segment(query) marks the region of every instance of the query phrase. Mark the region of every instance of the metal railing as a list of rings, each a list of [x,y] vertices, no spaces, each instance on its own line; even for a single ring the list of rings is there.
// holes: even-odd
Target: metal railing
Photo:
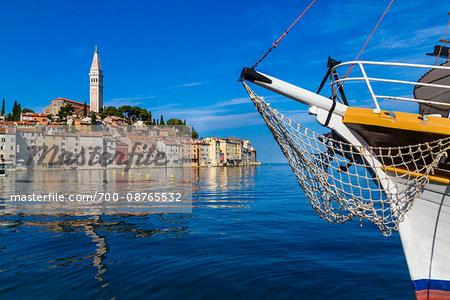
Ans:
[[[450,75],[450,67],[418,64],[395,63],[385,62],[359,61],[352,61],[348,62],[342,63],[332,68],[331,74],[337,73],[337,69],[348,65],[353,66],[357,65],[360,69],[361,73],[363,77],[346,77],[338,79],[334,79],[331,75],[331,85],[334,97],[337,93],[339,87],[343,87],[344,83],[350,81],[361,81],[365,82],[370,93],[375,106],[374,112],[378,114],[381,110],[377,99],[388,99],[413,102],[446,106],[450,108],[450,103],[437,102],[424,99],[417,99],[413,98],[379,95],[375,94],[371,82],[381,82],[420,86],[432,87],[450,91],[450,85],[444,85],[411,81],[388,79],[382,78],[368,77],[364,65],[377,65],[381,66],[404,67],[426,69],[430,70],[433,69],[437,69],[448,70]]]

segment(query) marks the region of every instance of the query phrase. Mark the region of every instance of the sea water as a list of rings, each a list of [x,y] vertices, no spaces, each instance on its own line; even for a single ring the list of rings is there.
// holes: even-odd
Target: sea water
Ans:
[[[413,299],[413,292],[398,233],[386,238],[373,224],[354,221],[341,225],[327,223],[316,215],[309,205],[288,165],[267,164],[254,167],[195,168],[191,170],[191,178],[187,182],[191,189],[192,212],[172,213],[122,214],[95,211],[82,214],[14,213],[0,215],[0,299],[139,299],[143,298],[188,299]],[[150,182],[145,175],[122,176],[121,171],[64,171],[49,171],[26,173],[11,173],[0,181],[3,210],[12,191],[25,189],[29,192],[47,190],[55,192],[121,188],[122,193],[148,187]]]

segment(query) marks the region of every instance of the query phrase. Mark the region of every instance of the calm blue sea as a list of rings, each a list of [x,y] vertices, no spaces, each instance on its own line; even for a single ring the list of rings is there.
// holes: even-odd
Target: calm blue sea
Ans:
[[[191,182],[193,186],[192,196],[193,206],[192,213],[166,214],[162,213],[138,216],[104,215],[78,216],[0,215],[0,299],[139,299],[143,298],[164,299],[414,299],[412,288],[398,233],[386,238],[374,225],[355,221],[342,225],[329,224],[316,216],[301,191],[289,166],[273,164],[253,167],[206,168],[194,170]],[[59,183],[60,190],[78,190],[87,177],[93,182],[100,177],[94,171],[72,172],[55,176],[49,181],[43,181],[42,185]],[[12,185],[29,187],[31,183],[25,175],[17,173],[1,179],[0,184],[6,198]],[[126,184],[126,179],[108,179],[98,181],[103,186]]]

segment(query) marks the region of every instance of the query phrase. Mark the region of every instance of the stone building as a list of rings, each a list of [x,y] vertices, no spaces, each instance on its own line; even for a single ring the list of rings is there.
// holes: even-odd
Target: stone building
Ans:
[[[63,98],[55,98],[57,99],[52,99],[52,100],[51,104],[45,107],[44,110],[44,114],[46,115],[51,114],[55,116],[57,115],[61,107],[66,106],[64,105],[71,104],[74,108],[74,113],[77,114],[81,114],[83,111],[84,103],[79,102]],[[90,108],[90,105],[87,105],[87,109],[89,112]]]

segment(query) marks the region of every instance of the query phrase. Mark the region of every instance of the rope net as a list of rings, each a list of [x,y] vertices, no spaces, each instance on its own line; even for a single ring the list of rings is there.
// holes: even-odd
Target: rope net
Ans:
[[[447,153],[450,149],[450,137],[427,143],[408,146],[384,147],[357,146],[345,142],[334,132],[324,135],[316,133],[285,117],[258,96],[243,82],[246,89],[257,110],[262,116],[287,159],[302,189],[316,213],[322,218],[332,223],[344,223],[355,218],[362,220],[364,219],[377,225],[384,235],[390,235],[393,230],[398,230],[398,225],[412,206],[414,201],[421,193],[423,187],[429,183],[429,178],[440,161],[447,157]]]

